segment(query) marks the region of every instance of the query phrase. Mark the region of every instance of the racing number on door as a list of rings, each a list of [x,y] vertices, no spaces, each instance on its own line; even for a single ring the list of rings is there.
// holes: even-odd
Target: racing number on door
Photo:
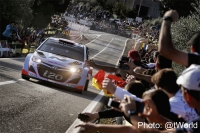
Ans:
[[[50,72],[47,70],[46,70],[43,75],[43,76],[53,80],[58,80],[58,81],[63,79],[63,76],[62,75],[51,72]]]

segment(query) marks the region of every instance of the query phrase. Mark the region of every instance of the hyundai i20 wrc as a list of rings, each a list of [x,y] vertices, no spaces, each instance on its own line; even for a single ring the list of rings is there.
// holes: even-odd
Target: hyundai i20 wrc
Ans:
[[[81,93],[84,89],[86,91],[88,86],[89,80],[90,75],[92,75],[92,68],[87,68],[84,62],[88,57],[88,48],[85,46],[66,39],[50,37],[51,38],[48,38],[43,42],[41,44],[36,50],[35,52],[26,56],[24,64],[22,70],[22,78],[28,80],[31,78],[47,81],[57,84],[70,87],[70,88],[74,88],[81,91]]]

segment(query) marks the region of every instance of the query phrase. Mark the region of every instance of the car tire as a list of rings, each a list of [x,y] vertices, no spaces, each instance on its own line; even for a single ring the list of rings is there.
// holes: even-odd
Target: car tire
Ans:
[[[84,91],[87,91],[88,90],[89,80],[87,79],[84,87]]]
[[[22,79],[29,80],[30,78],[22,74],[22,76],[21,74]]]

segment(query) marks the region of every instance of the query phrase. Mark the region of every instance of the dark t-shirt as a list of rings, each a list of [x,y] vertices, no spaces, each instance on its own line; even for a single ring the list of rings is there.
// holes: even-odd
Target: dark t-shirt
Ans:
[[[186,128],[182,127],[177,127],[176,132],[179,133],[189,133],[187,132],[192,133],[200,133],[200,116],[194,120],[190,123],[187,123],[189,124],[184,127]],[[183,126],[182,124],[181,126]]]
[[[195,64],[200,65],[200,54],[196,53],[188,53],[188,68],[191,64]]]

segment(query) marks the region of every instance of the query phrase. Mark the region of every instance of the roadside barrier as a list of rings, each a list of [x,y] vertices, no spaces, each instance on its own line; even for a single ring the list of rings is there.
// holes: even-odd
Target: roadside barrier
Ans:
[[[10,47],[8,45],[7,40],[0,40],[0,57],[8,57],[12,56],[12,51]]]

